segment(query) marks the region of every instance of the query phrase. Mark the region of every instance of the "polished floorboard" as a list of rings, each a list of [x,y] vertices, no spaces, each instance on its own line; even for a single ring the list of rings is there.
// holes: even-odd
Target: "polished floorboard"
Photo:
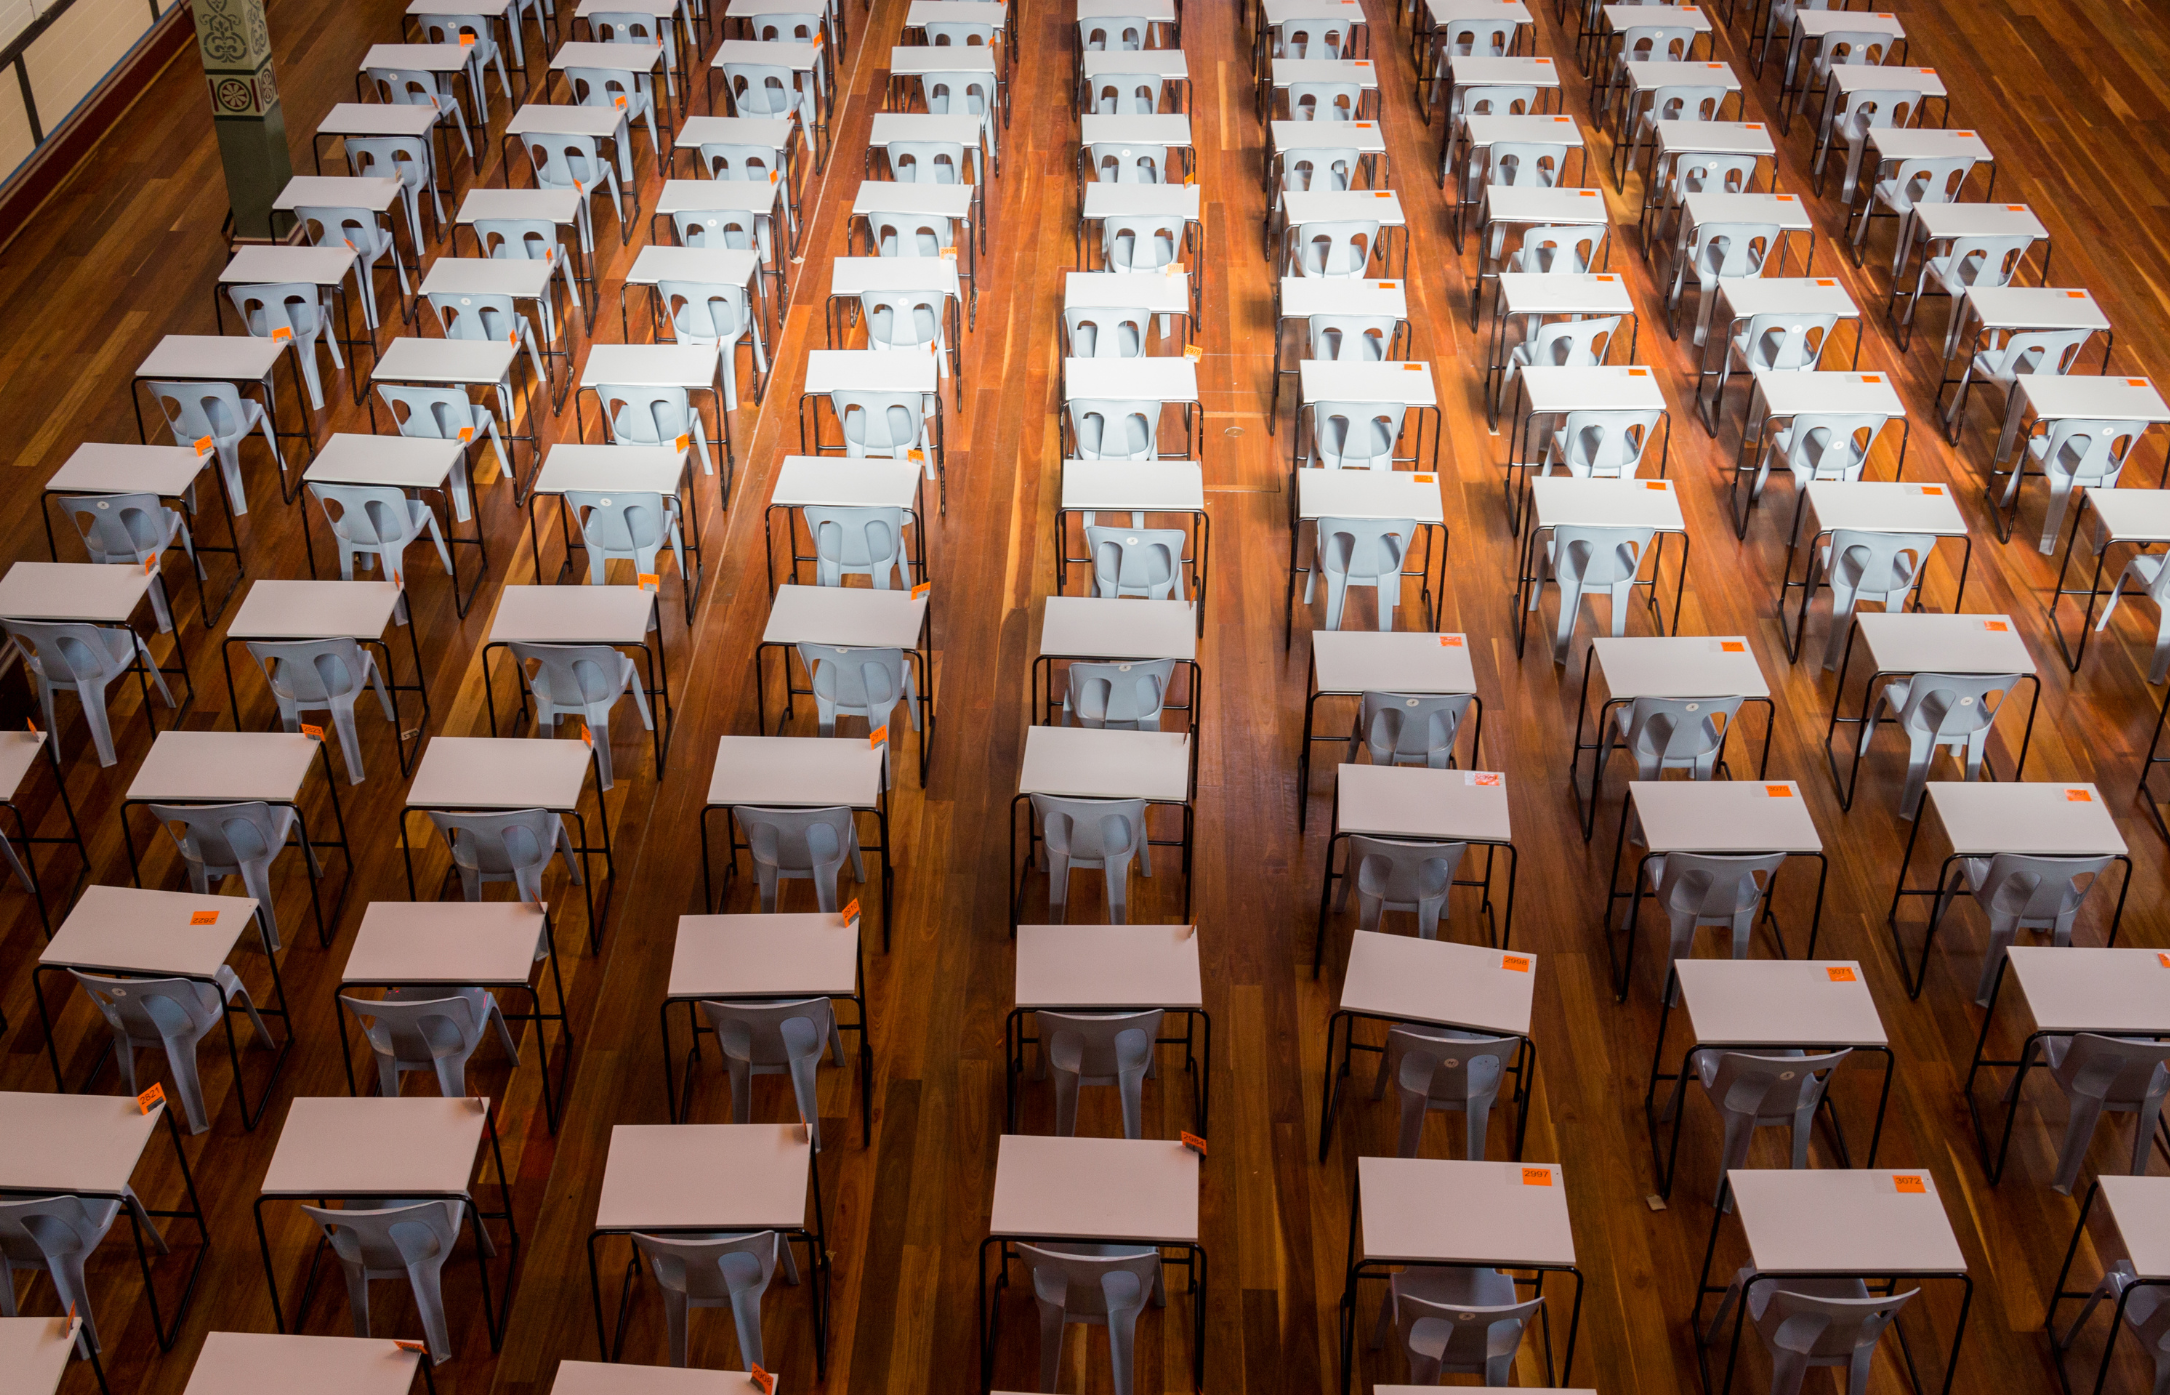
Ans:
[[[840,1391],[961,1392],[973,1386],[974,1261],[985,1232],[1003,1097],[1002,1021],[1010,1005],[1005,825],[1028,720],[1027,672],[1042,599],[1053,590],[1061,275],[1074,265],[1076,126],[1068,6],[1031,3],[1021,21],[976,323],[964,342],[964,412],[950,417],[949,510],[928,528],[941,732],[924,789],[908,773],[891,797],[896,872],[894,946],[868,952],[875,1058],[866,1086],[823,1070],[821,1159],[836,1282],[827,1382]],[[1313,779],[1300,836],[1294,786],[1309,638],[1321,606],[1282,641],[1288,420],[1272,435],[1270,267],[1261,254],[1260,132],[1243,14],[1190,0],[1184,34],[1194,87],[1208,291],[1197,339],[1212,546],[1195,845],[1191,873],[1213,1023],[1211,1154],[1202,1171],[1208,1388],[1280,1394],[1338,1381],[1336,1335],[1355,1157],[1392,1150],[1392,1106],[1347,1105],[1328,1162],[1316,1160],[1325,1036],[1353,914],[1334,918],[1325,976],[1308,973],[1332,781]],[[1566,773],[1590,621],[1567,668],[1555,668],[1540,635],[1519,659],[1512,642],[1514,546],[1501,493],[1505,437],[1486,431],[1479,372],[1486,341],[1467,327],[1471,259],[1453,249],[1435,181],[1437,125],[1419,125],[1409,58],[1390,4],[1365,0],[1382,75],[1394,183],[1413,229],[1408,267],[1413,358],[1429,361],[1443,402],[1442,483],[1451,542],[1438,629],[1467,633],[1484,702],[1484,765],[1507,777],[1520,865],[1513,944],[1537,956],[1535,1037],[1541,1056],[1524,1158],[1558,1164],[1586,1281],[1573,1383],[1620,1395],[1688,1390],[1697,1381],[1689,1315],[1713,1212],[1717,1124],[1692,1103],[1670,1204],[1652,1209],[1656,1189],[1640,1098],[1659,1023],[1659,975],[1646,948],[1626,1004],[1614,1003],[1600,926],[1622,796],[1616,769],[1597,816],[1597,838],[1580,840]],[[666,1119],[657,1029],[676,917],[699,910],[698,815],[718,737],[755,730],[751,656],[764,621],[762,510],[778,460],[794,449],[805,351],[821,346],[828,259],[837,253],[905,0],[852,3],[833,154],[820,174],[805,170],[802,262],[769,386],[737,415],[740,467],[727,512],[699,485],[710,567],[690,631],[667,569],[662,604],[678,726],[661,779],[622,707],[617,722],[619,785],[609,798],[618,873],[599,956],[586,953],[577,912],[558,922],[576,1041],[563,1126],[546,1129],[531,1033],[513,1071],[491,1046],[477,1053],[471,1087],[497,1099],[520,1234],[503,1350],[493,1354],[466,1245],[446,1272],[457,1357],[436,1372],[437,1389],[546,1392],[558,1361],[597,1356],[585,1245],[612,1125]],[[1909,1002],[1883,920],[1910,826],[1896,814],[1903,747],[1888,733],[1863,766],[1861,798],[1843,813],[1818,752],[1834,683],[1810,659],[1787,663],[1774,613],[1791,487],[1774,485],[1738,542],[1725,512],[1740,404],[1716,442],[1691,412],[1693,357],[1664,331],[1657,276],[1632,236],[1638,184],[1604,188],[1640,339],[1674,412],[1669,474],[1678,484],[1694,541],[1681,628],[1747,638],[1770,677],[1778,714],[1769,774],[1799,781],[1831,857],[1819,955],[1859,960],[1882,1012],[1898,1063],[1879,1163],[1925,1171],[1955,1226],[1974,1291],[1954,1390],[2046,1390],[2054,1386],[2044,1308],[2078,1210],[2046,1185],[2066,1112],[2040,1077],[2031,1082],[2001,1186],[1990,1187],[1960,1091],[1982,1014],[1970,1003],[1984,929],[1962,906],[1930,958],[1926,993]],[[0,386],[19,502],[0,519],[0,556],[38,558],[46,547],[34,512],[39,485],[85,439],[134,440],[128,376],[166,333],[209,333],[225,210],[216,148],[187,54],[0,256]],[[1996,196],[2033,205],[2055,238],[2053,285],[2087,286],[2118,329],[2112,370],[2161,374],[2170,250],[2163,221],[2170,24],[2159,7],[2115,0],[1900,0],[1915,63],[1935,66],[1952,93],[1950,125],[1979,130],[1999,158]],[[2060,560],[2027,545],[2042,510],[2038,484],[2024,490],[2015,540],[1999,545],[1980,488],[1991,410],[1978,398],[1957,448],[1934,430],[1942,306],[1903,355],[1880,320],[1888,250],[1857,271],[1839,249],[1840,216],[1807,173],[1808,122],[1781,139],[1782,188],[1802,194],[1816,217],[1815,273],[1840,278],[1866,312],[1861,365],[1899,382],[1913,424],[1906,477],[1947,483],[1975,536],[1964,608],[2011,616],[2043,671],[2027,777],[2097,783],[2133,851],[2121,944],[2170,947],[2164,844],[2134,790],[2161,696],[2145,684],[2153,611],[2134,604],[2067,675],[2045,608]],[[210,1329],[271,1330],[250,1208],[286,1114],[286,1100],[342,1091],[334,987],[363,904],[404,897],[392,733],[364,704],[368,781],[340,792],[354,857],[338,938],[320,949],[306,924],[307,886],[292,857],[280,863],[281,960],[298,1042],[262,1124],[246,1132],[222,1051],[202,1056],[214,1126],[186,1143],[212,1246],[179,1342],[161,1353],[131,1257],[117,1236],[92,1267],[114,1390],[175,1395]],[[409,584],[430,682],[430,734],[483,734],[480,650],[498,585],[532,580],[524,518],[501,481],[480,494],[491,557],[483,595],[463,620],[436,563],[418,561]],[[296,167],[369,43],[392,39],[401,7],[389,0],[281,0],[271,16]],[[63,715],[69,788],[91,846],[92,880],[125,882],[119,801],[149,739],[132,694],[116,698],[121,764],[101,771],[77,715]],[[0,1085],[46,1091],[52,1084],[29,968],[41,931],[26,897],[1,891]],[[252,577],[305,575],[297,511],[280,504],[270,463],[253,451],[242,536]],[[805,1290],[772,1288],[764,1305],[769,1366],[798,1391],[817,1382]],[[1191,1296],[1140,1324],[1138,1389],[1189,1382]],[[217,644],[189,586],[175,594],[197,693],[189,727],[228,726]],[[1933,1383],[1960,1304],[1953,1284],[1932,1284],[1906,1317],[1909,1348]],[[995,1386],[1030,1389],[1037,1374],[1032,1303],[1015,1283],[995,1361]],[[71,1085],[97,1061],[104,1033],[86,1004],[49,990]],[[1567,109],[1582,119],[1600,169],[1612,140],[1591,126],[1572,40],[1538,0],[1537,51],[1568,67]],[[597,335],[616,338],[616,285],[635,251],[600,217]],[[1748,120],[1774,118],[1775,79],[1750,76],[1739,24],[1718,26],[1717,54],[1743,70]],[[283,1289],[308,1269],[313,1234],[302,1217],[274,1216],[271,1250]],[[1132,892],[1136,918],[1174,921],[1184,879],[1173,856]],[[652,1286],[632,1302],[624,1355],[664,1360],[664,1328]],[[1105,1339],[1069,1337],[1062,1389],[1107,1390]],[[1146,1087],[1146,1130],[1194,1127],[1181,1073]],[[696,1314],[695,1365],[741,1365],[720,1312]],[[1835,1091],[1857,1151],[1875,1074],[1849,1069]],[[344,1296],[328,1268],[302,1331],[348,1331]],[[180,1180],[162,1143],[137,1180],[154,1205],[170,1204]],[[418,1336],[410,1299],[377,1285],[377,1331]],[[318,430],[370,430],[338,373]],[[692,1117],[728,1119],[714,1053],[700,1067]],[[1776,907],[1796,954],[1810,909],[1804,879]],[[505,101],[494,89],[486,182],[501,184]],[[2129,1121],[2100,1131],[2089,1170],[2123,1157]],[[1405,1379],[1399,1361],[1360,1350],[1359,1381]],[[1023,1128],[1053,1126],[1047,1086],[1027,1086]],[[239,672],[246,723],[272,720],[268,694]],[[182,886],[169,847],[146,859],[146,885]],[[755,1118],[790,1117],[777,1080],[759,1082]],[[2100,943],[2111,895],[2089,903],[2080,943]],[[1475,902],[1456,898],[1449,934],[1481,935]],[[2144,1389],[2147,1373],[2128,1345],[2113,1388]],[[2165,444],[2159,431],[2126,481],[2150,484]],[[1948,607],[1955,569],[1948,548],[1926,594]],[[659,189],[646,136],[637,137],[644,209]],[[1073,918],[1102,914],[1096,878],[1081,877]],[[1089,1097],[1084,1130],[1119,1128],[1111,1102]],[[2008,716],[1991,758],[2008,775],[2019,725]],[[169,1305],[196,1241],[158,1271]],[[572,403],[537,424],[546,441],[570,437]],[[1425,1151],[1445,1157],[1458,1120],[1428,1125]],[[1564,1339],[1568,1290],[1548,1286],[1555,1338]],[[2078,1272],[2113,1241],[2098,1217]],[[1889,1343],[1874,1388],[1905,1379]],[[1741,1262],[1737,1227],[1721,1247],[1716,1273]],[[421,862],[423,895],[440,886],[442,855]],[[1044,914],[1044,875],[1028,888],[1025,919]],[[872,1090],[872,1137],[857,1124],[861,1088]],[[1517,1378],[1544,1383],[1533,1343]],[[1777,1165],[1779,1142],[1759,1139],[1754,1161]],[[52,1311],[50,1288],[32,1286],[30,1312]],[[1759,1389],[1768,1367],[1751,1355],[1742,1379]],[[50,786],[33,782],[30,805],[45,811]]]

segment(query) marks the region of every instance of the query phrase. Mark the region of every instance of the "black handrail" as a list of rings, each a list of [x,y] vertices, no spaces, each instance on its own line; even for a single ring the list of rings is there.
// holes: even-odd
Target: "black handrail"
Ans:
[[[50,6],[42,11],[0,51],[0,65],[11,65],[15,70],[35,147],[44,144],[45,133],[38,117],[31,83],[24,56],[29,46],[74,5],[75,0],[55,0]],[[155,0],[148,0],[151,13],[151,27],[155,27],[162,15]]]

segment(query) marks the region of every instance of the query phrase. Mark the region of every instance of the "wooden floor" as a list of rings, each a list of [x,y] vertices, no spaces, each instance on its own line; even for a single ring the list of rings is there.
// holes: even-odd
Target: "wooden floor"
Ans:
[[[1022,21],[961,420],[952,419],[948,515],[929,530],[942,729],[924,790],[909,781],[894,796],[895,946],[870,958],[875,1057],[872,1139],[858,1131],[856,1083],[824,1071],[823,1130],[835,1140],[822,1161],[836,1276],[828,1381],[836,1389],[955,1395],[974,1381],[974,1259],[987,1222],[1012,952],[1006,935],[1005,827],[1027,715],[1027,668],[1040,600],[1052,591],[1060,275],[1072,265],[1077,196],[1068,7],[1034,4]],[[1272,279],[1259,249],[1261,131],[1251,107],[1245,23],[1234,6],[1191,0],[1186,34],[1210,270],[1202,340],[1203,456],[1213,520],[1194,913],[1214,1022],[1212,1157],[1204,1167],[1207,1380],[1213,1389],[1303,1393],[1332,1382],[1350,1192],[1358,1152],[1391,1152],[1389,1108],[1355,1103],[1327,1163],[1315,1160],[1326,1023],[1337,985],[1308,974],[1331,781],[1314,779],[1308,836],[1298,836],[1293,788],[1310,628],[1299,616],[1293,647],[1281,647],[1287,429],[1270,436],[1265,413]],[[1563,1169],[1586,1293],[1574,1381],[1609,1393],[1679,1391],[1696,1382],[1688,1320],[1715,1182],[1716,1121],[1691,1110],[1681,1180],[1668,1210],[1643,1199],[1655,1188],[1640,1099],[1657,1029],[1657,974],[1647,958],[1625,1006],[1610,995],[1600,923],[1621,785],[1578,839],[1565,765],[1586,642],[1564,672],[1538,643],[1517,660],[1510,632],[1513,550],[1501,506],[1502,437],[1487,433],[1467,325],[1470,261],[1454,253],[1432,173],[1437,129],[1417,122],[1405,44],[1382,0],[1365,0],[1384,83],[1393,179],[1415,231],[1408,269],[1414,354],[1435,366],[1452,539],[1440,628],[1469,634],[1486,711],[1485,765],[1506,772],[1521,857],[1514,942],[1538,956],[1535,1038],[1543,1056],[1524,1157]],[[601,957],[578,952],[577,914],[563,936],[577,1047],[562,1129],[552,1136],[540,1109],[532,1039],[516,1073],[486,1048],[473,1087],[497,1095],[521,1238],[503,1353],[492,1354],[471,1267],[446,1272],[458,1357],[437,1373],[437,1389],[526,1395],[548,1389],[557,1362],[597,1356],[584,1249],[612,1125],[666,1119],[657,1021],[676,917],[699,909],[697,816],[719,735],[754,731],[753,646],[767,612],[761,517],[777,460],[797,445],[793,421],[808,347],[820,347],[827,260],[839,251],[904,0],[854,7],[828,169],[805,189],[812,225],[767,398],[738,415],[741,473],[726,514],[704,482],[703,531],[712,547],[690,636],[667,573],[663,608],[680,720],[659,782],[643,741],[619,721],[618,882]],[[1688,634],[1749,636],[1779,699],[1772,776],[1800,780],[1832,857],[1821,954],[1862,960],[1898,1058],[1881,1163],[1927,1170],[1947,1205],[1975,1282],[1956,1390],[2044,1390],[2055,1380],[2040,1324],[2078,1205],[2046,1184],[2064,1109],[2037,1077],[2007,1176],[1989,1188],[1968,1127],[1961,1085],[1981,1014],[1970,1003],[1983,931],[1970,909],[1935,950],[1926,995],[1909,1003],[1882,920],[1909,826],[1895,815],[1903,766],[1893,737],[1864,765],[1862,797],[1841,810],[1818,753],[1833,682],[1812,664],[1788,665],[1774,620],[1787,485],[1737,542],[1724,514],[1734,426],[1709,440],[1689,409],[1689,349],[1665,336],[1650,269],[1623,233],[1611,268],[1626,273],[1642,312],[1640,359],[1659,370],[1674,416],[1670,476],[1679,482],[1695,542],[1681,627]],[[82,440],[134,440],[128,375],[165,332],[212,333],[212,284],[224,254],[222,179],[192,56],[185,55],[0,258],[0,400],[13,438],[17,506],[0,519],[4,557],[43,557],[36,491]],[[2119,330],[2113,369],[2159,375],[2169,328],[2164,80],[2170,24],[2157,6],[2082,0],[2025,5],[1905,0],[1913,62],[1935,66],[1952,92],[1951,125],[1978,129],[1999,157],[1997,195],[2035,207],[2055,236],[2054,285],[2088,286]],[[1914,419],[1907,477],[1948,482],[1977,530],[1966,608],[2011,615],[2044,669],[2031,779],[2098,781],[2133,848],[2123,944],[2170,946],[2162,897],[2165,846],[2132,793],[2160,696],[2144,684],[2152,610],[2135,604],[2067,677],[2045,622],[2056,563],[2026,542],[2042,497],[2030,487],[2020,539],[1999,547],[1978,490],[1988,408],[1979,404],[1957,449],[1930,428],[1943,311],[1902,356],[1875,320],[1886,290],[1836,252],[1833,199],[1814,197],[1817,273],[1841,277],[1871,316],[1861,367],[1892,372]],[[405,895],[394,823],[401,787],[388,728],[362,717],[370,781],[342,793],[355,856],[339,940],[291,932],[283,969],[299,1046],[254,1132],[241,1129],[230,1070],[205,1052],[211,1133],[187,1143],[213,1249],[175,1349],[161,1353],[132,1261],[117,1238],[93,1267],[114,1390],[178,1392],[205,1332],[271,1329],[250,1208],[291,1097],[343,1090],[332,988],[364,902]],[[463,621],[435,565],[410,578],[429,668],[433,735],[485,732],[478,654],[493,589],[531,579],[523,521],[502,483],[483,490],[491,548],[486,594]],[[397,30],[395,0],[282,0],[271,15],[296,168],[362,55]],[[121,764],[101,771],[78,718],[62,724],[95,881],[125,882],[118,801],[148,739],[133,698],[120,699]],[[51,1089],[29,963],[40,945],[36,914],[17,892],[0,892],[7,1089]],[[252,464],[251,575],[304,575],[297,514]],[[771,1289],[764,1317],[770,1364],[794,1392],[816,1381],[804,1290]],[[1189,1379],[1189,1299],[1144,1320],[1140,1390],[1182,1389]],[[186,721],[225,725],[215,634],[179,605],[198,700]],[[1029,1301],[1012,1288],[995,1385],[1030,1389],[1036,1358]],[[1934,1286],[1907,1319],[1926,1380],[1958,1314],[1951,1286]],[[85,1003],[69,1000],[58,1045],[75,1082],[103,1035]],[[1147,1087],[1147,1130],[1166,1137],[1193,1124],[1180,1075]],[[1183,894],[1172,859],[1134,891],[1133,915],[1175,921]],[[306,1269],[312,1232],[293,1214],[274,1217],[273,1248],[283,1286]],[[1063,1389],[1107,1390],[1105,1341],[1072,1336]],[[603,219],[600,338],[632,252]],[[694,1364],[740,1365],[728,1321],[695,1319]],[[652,1290],[634,1305],[625,1354],[664,1359]],[[409,1299],[379,1286],[380,1334],[419,1335]],[[348,1331],[344,1295],[321,1288],[302,1327]],[[319,430],[369,430],[344,377]],[[1783,142],[1784,188],[1807,193],[1804,122]],[[138,1173],[153,1206],[179,1195],[163,1148]],[[698,1084],[694,1117],[729,1117],[712,1058]],[[1567,63],[1573,43],[1541,4],[1537,51]],[[1849,1119],[1874,1107],[1873,1071],[1836,1090]],[[305,916],[306,882],[282,862],[281,915]],[[2116,1165],[2129,1123],[2106,1126],[2090,1163]],[[1748,79],[1747,110],[1772,116],[1773,81]],[[769,1080],[757,1117],[788,1118],[788,1096]],[[2079,933],[2099,944],[2110,898],[2098,895]],[[152,858],[150,885],[181,885],[171,852]],[[1402,1380],[1400,1363],[1373,1356],[1358,1380]],[[2164,447],[2158,434],[2127,481],[2152,480]],[[260,686],[243,678],[247,721],[269,721]],[[1639,186],[1605,194],[1617,221],[1631,219]],[[196,1242],[159,1272],[169,1303]],[[1112,1105],[1089,1100],[1084,1128],[1112,1132]],[[1046,1130],[1045,1087],[1028,1095],[1025,1127]],[[1778,913],[1797,936],[1809,906],[1797,891]],[[1927,588],[1944,605],[1955,578],[1941,557]],[[1452,933],[1477,934],[1475,905],[1457,902]],[[1570,76],[1567,101],[1588,124],[1587,85]],[[484,142],[485,178],[502,183],[497,141]],[[1746,70],[1737,25],[1717,48]],[[2008,774],[2017,724],[1992,742]],[[2129,1346],[2117,1389],[2142,1389]],[[1044,915],[1044,878],[1032,885],[1026,919]],[[657,178],[641,139],[643,203]],[[547,440],[571,435],[568,418],[540,423]]]

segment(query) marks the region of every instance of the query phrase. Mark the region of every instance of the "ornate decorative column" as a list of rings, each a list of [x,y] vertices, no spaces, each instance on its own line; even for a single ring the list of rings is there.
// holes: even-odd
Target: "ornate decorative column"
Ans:
[[[272,203],[292,174],[283,116],[274,80],[271,43],[262,0],[194,0],[193,13],[228,189],[235,238],[267,241],[274,236]]]

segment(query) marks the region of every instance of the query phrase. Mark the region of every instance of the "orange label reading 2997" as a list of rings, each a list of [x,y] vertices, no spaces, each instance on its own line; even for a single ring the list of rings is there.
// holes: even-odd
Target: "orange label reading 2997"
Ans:
[[[1543,1167],[1523,1167],[1521,1171],[1521,1179],[1524,1186],[1542,1186],[1549,1187],[1553,1185],[1551,1169]]]

